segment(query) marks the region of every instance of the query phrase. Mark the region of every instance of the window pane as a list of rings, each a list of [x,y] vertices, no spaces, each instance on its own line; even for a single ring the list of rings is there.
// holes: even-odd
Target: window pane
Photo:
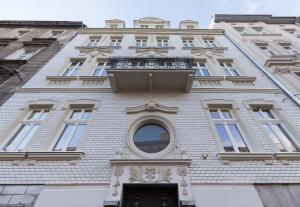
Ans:
[[[73,110],[73,111],[70,117],[71,120],[78,120],[80,118],[81,110]]]
[[[92,112],[92,110],[85,110],[85,112],[83,114],[81,119],[86,120],[90,119]]]
[[[93,76],[100,76],[101,68],[96,68],[93,74]]]
[[[238,72],[234,69],[231,69],[231,72],[232,76],[239,76]]]
[[[32,112],[28,118],[28,120],[38,120],[41,114],[41,111],[39,110],[36,110],[32,111]]]
[[[224,69],[225,75],[227,76],[231,76],[230,71],[229,73],[229,69]]]
[[[201,77],[202,75],[200,69],[197,69],[195,73],[196,78],[197,77]]]
[[[40,125],[33,125],[30,129],[27,134],[23,139],[19,145],[16,150],[18,151],[19,150],[23,150],[26,146],[28,143],[32,138],[34,134],[37,130],[39,126]]]
[[[29,125],[22,125],[14,135],[7,145],[6,144],[5,150],[10,151],[15,151],[17,147],[29,131],[31,128],[31,126]]]
[[[244,141],[240,133],[240,132],[235,124],[229,124],[228,126],[233,137],[240,152],[249,152],[249,150]]]
[[[39,118],[39,120],[45,120],[47,117],[49,113],[49,110],[44,110],[41,114]]]
[[[66,125],[62,133],[59,138],[58,142],[56,144],[53,150],[56,151],[62,151],[66,145],[68,140],[68,139],[73,131],[75,127],[75,125]]]
[[[67,151],[75,151],[77,148],[79,144],[85,128],[85,125],[78,125],[74,134],[70,143],[69,144],[67,148]]]
[[[220,119],[220,116],[217,110],[210,110],[210,112],[212,119]]]
[[[209,69],[202,69],[203,75],[206,76],[210,76],[210,74],[208,70]]]
[[[263,124],[263,126],[273,141],[277,150],[277,151],[282,152],[287,152],[287,151],[278,138],[272,129],[268,124]]]
[[[272,125],[272,128],[275,132],[286,145],[294,152],[300,151],[298,150],[295,144],[295,142],[294,144],[292,140],[289,136],[282,126],[282,125],[279,124],[275,125],[276,124]]]
[[[215,125],[219,136],[223,144],[224,150],[227,152],[234,152],[234,149],[227,133],[223,125],[224,124],[217,124]]]
[[[265,110],[261,110],[264,117],[268,119],[275,119],[275,118],[271,111],[267,109],[263,109]]]
[[[229,111],[230,110],[221,110],[222,115],[224,119],[232,119],[232,117]]]

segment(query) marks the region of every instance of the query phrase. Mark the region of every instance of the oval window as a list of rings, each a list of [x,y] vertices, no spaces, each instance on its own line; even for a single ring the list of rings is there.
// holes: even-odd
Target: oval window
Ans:
[[[133,138],[134,143],[138,149],[139,149],[144,152],[149,153],[156,153],[161,151],[167,147],[170,142],[170,137],[168,131],[163,127],[157,124],[147,124],[143,125],[137,130],[136,131]]]

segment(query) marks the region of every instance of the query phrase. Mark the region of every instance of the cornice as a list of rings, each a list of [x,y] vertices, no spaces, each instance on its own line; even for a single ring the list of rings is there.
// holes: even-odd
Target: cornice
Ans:
[[[112,89],[110,88],[20,88],[16,90],[16,93],[113,93]],[[272,88],[192,88],[189,93],[272,93],[277,94],[281,92],[281,90],[280,89]],[[144,92],[130,92],[133,93],[146,93]],[[174,91],[174,93],[178,93],[178,91]],[[172,91],[171,91],[167,93],[172,93]],[[122,94],[126,94],[124,93],[119,93]]]
[[[78,34],[129,34],[147,34],[145,35],[152,34],[157,34],[178,35],[223,35],[225,30],[221,29],[157,29],[153,28],[153,29],[133,28],[113,28],[115,29],[107,28],[84,28],[79,30]]]

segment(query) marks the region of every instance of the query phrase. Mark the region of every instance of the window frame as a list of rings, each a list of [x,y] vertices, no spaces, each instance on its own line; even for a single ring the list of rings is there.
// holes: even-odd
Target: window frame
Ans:
[[[124,38],[120,37],[113,37],[110,39],[109,46],[110,47],[121,47],[122,39]]]
[[[67,77],[77,76],[80,69],[83,65],[85,60],[71,60],[67,67],[62,74],[62,76]],[[72,71],[70,75],[68,75],[68,71],[70,70]],[[73,67],[72,65],[76,62],[76,63]],[[75,71],[75,75],[74,73]]]
[[[205,39],[204,37],[203,41],[205,45],[205,48],[212,48],[210,49],[214,48],[217,48],[218,46],[218,45],[215,40],[216,39]]]
[[[135,47],[142,48],[148,47],[147,46],[148,38],[136,38],[135,41]]]
[[[99,61],[97,62],[97,66],[95,66],[95,67],[91,75],[91,76],[96,77],[107,77],[108,75],[106,70],[109,66],[108,67],[109,62],[107,61]],[[100,74],[100,75],[98,75],[95,74],[97,70],[100,70],[99,74]],[[101,74],[102,74],[105,73],[105,75],[101,75]],[[103,64],[101,67],[100,64]]]
[[[194,48],[195,47],[195,43],[194,39],[186,39],[184,38],[182,39],[183,47],[188,48]]]
[[[163,38],[157,37],[156,40],[158,49],[159,48],[168,48],[169,46],[169,39],[167,38]]]
[[[233,152],[229,151],[232,153],[250,153],[253,151],[250,144],[249,144],[245,135],[245,134],[240,126],[238,118],[236,117],[231,108],[222,106],[216,106],[212,107],[208,108],[209,119],[212,121],[213,127],[214,132],[218,139],[218,141],[222,147],[222,152],[226,152],[220,136],[217,130],[216,125],[218,124],[222,124],[229,138],[232,145],[234,151]],[[234,137],[228,125],[235,125],[235,126],[239,133],[244,143],[248,150],[248,152],[240,152],[238,146]],[[218,113],[220,117],[220,119],[214,119],[211,114],[212,109],[213,110],[217,110]],[[223,110],[227,111],[230,113],[231,119],[226,119],[221,112]]]
[[[84,106],[84,103],[81,107],[81,105],[70,106],[69,110],[68,110],[62,123],[60,129],[56,135],[56,139],[53,142],[50,147],[50,151],[55,152],[76,152],[80,151],[85,140],[85,138],[89,130],[90,123],[93,118],[95,109],[94,104],[88,104],[88,106]],[[73,139],[77,130],[79,125],[85,125],[85,127],[82,133],[75,150],[67,150]],[[60,141],[63,136],[65,130],[69,125],[73,125],[75,126],[72,130],[72,131],[67,138],[62,149],[63,150],[55,150],[56,146],[58,145]],[[91,114],[89,119],[71,119],[71,117],[74,111],[78,111],[76,110],[80,110],[80,117],[82,117],[85,111],[91,111]]]
[[[99,43],[101,39],[101,37],[97,38],[89,38],[88,42],[86,43],[86,47],[93,48],[98,47]]]
[[[207,77],[212,76],[212,75],[209,68],[205,62],[202,62],[198,61],[193,63],[197,65],[196,68],[195,77]],[[206,74],[202,71],[207,70],[207,73],[210,75],[204,75]],[[196,75],[197,73],[198,70],[200,74],[201,75]],[[202,66],[203,65],[205,66]]]
[[[237,77],[241,76],[240,72],[237,70],[232,61],[228,62],[230,61],[224,61],[220,60],[218,61],[220,66],[223,70],[224,74],[224,76],[233,77]]]

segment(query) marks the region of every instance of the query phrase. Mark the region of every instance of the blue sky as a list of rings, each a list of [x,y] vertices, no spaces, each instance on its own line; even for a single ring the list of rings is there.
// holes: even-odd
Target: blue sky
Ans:
[[[171,21],[171,26],[177,28],[179,24],[180,20],[191,19],[199,21],[201,28],[207,28],[210,20],[213,15],[217,13],[259,14],[272,14],[278,16],[300,16],[300,0],[0,0],[0,20],[81,20],[90,27],[104,27],[104,19],[121,19],[126,21],[126,27],[132,27],[134,19],[151,16],[166,19]]]

